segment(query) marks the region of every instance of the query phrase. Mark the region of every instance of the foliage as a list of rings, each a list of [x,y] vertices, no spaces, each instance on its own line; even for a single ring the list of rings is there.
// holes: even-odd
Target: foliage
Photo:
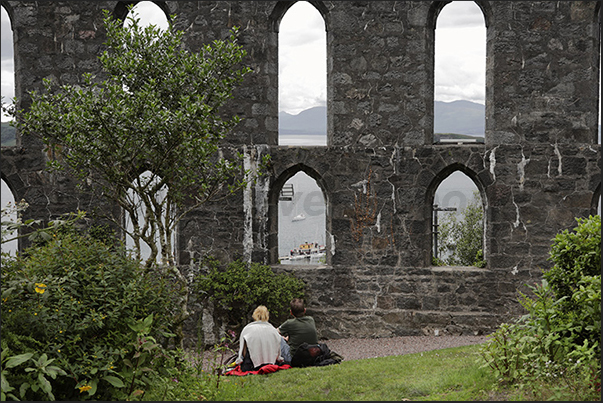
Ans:
[[[166,341],[174,335],[169,333],[175,308],[172,286],[175,280],[158,269],[146,270],[136,261],[129,258],[124,250],[112,244],[108,245],[88,235],[81,235],[71,231],[50,231],[51,241],[27,249],[25,254],[2,264],[2,352],[9,360],[27,353],[34,369],[29,371],[25,365],[3,366],[3,385],[22,385],[18,393],[12,389],[11,393],[22,399],[37,400],[50,397],[51,392],[59,400],[75,400],[91,398],[109,400],[126,397],[124,381],[132,379],[129,375],[128,361],[139,357],[148,345],[144,343],[136,348],[130,343],[140,339],[135,323],[152,315],[152,323],[145,321],[144,335],[148,341],[152,337]],[[146,376],[148,381],[156,372],[158,367],[150,366]],[[161,360],[157,359],[155,365],[160,365]],[[31,375],[36,375],[32,382]]]
[[[303,298],[305,285],[303,281],[287,273],[277,274],[268,266],[255,263],[247,263],[240,261],[235,261],[221,267],[215,259],[208,258],[205,263],[208,273],[197,276],[195,280],[195,289],[205,297],[213,301],[216,307],[223,312],[229,324],[240,330],[250,320],[253,310],[259,305],[264,305],[269,309],[271,322],[277,323],[288,314],[290,300],[297,297]]]
[[[556,264],[550,271],[544,272],[543,284],[530,286],[531,296],[520,293],[520,302],[528,313],[512,323],[504,323],[491,336],[491,340],[481,348],[481,356],[485,366],[489,366],[502,381],[519,385],[526,388],[533,388],[539,385],[547,385],[554,395],[561,395],[569,391],[587,400],[600,400],[601,352],[600,346],[601,330],[601,279],[600,270],[592,274],[593,255],[599,254],[597,268],[600,263],[600,216],[579,220],[579,225],[571,235],[567,230],[556,237],[551,248],[551,255]],[[572,265],[566,254],[571,254],[576,263]],[[551,286],[547,280],[555,281],[556,286]]]
[[[481,198],[478,192],[474,192],[474,197],[462,211],[458,214],[447,214],[441,219],[438,230],[440,235],[439,238],[438,253],[441,259],[433,259],[435,265],[451,265],[485,267],[486,263],[483,256],[483,209],[481,205]],[[445,255],[449,252],[448,256]]]
[[[109,12],[105,10],[104,23],[107,34],[106,48],[99,58],[105,79],[101,81],[95,76],[86,73],[77,85],[57,85],[49,80],[44,80],[44,92],[30,92],[32,102],[28,112],[16,112],[18,129],[23,136],[32,135],[39,136],[47,147],[52,168],[64,169],[82,180],[82,184],[90,184],[119,205],[134,222],[133,228],[127,228],[119,216],[113,221],[132,237],[140,258],[140,241],[145,242],[152,249],[146,265],[152,265],[160,252],[163,264],[173,264],[172,233],[180,218],[206,201],[227,195],[245,185],[241,177],[242,156],[223,157],[219,144],[225,134],[239,122],[239,117],[224,118],[221,109],[232,96],[233,89],[251,69],[240,64],[246,53],[237,43],[238,28],[233,27],[227,40],[216,40],[202,47],[198,53],[191,52],[183,42],[183,31],[175,31],[171,22],[168,30],[164,31],[153,25],[142,29],[137,18],[128,17],[131,21],[130,26],[112,18]],[[164,199],[156,197],[160,188],[166,191]],[[144,172],[151,172],[150,176],[143,178],[138,177]]]
[[[581,279],[585,276],[596,276],[601,274],[601,224],[600,215],[587,218],[577,218],[578,226],[571,231],[567,229],[555,236],[550,252],[550,259],[555,265],[544,274],[557,298],[565,297],[563,309],[570,311],[579,311],[583,308],[579,301],[575,301],[571,298],[578,287]]]

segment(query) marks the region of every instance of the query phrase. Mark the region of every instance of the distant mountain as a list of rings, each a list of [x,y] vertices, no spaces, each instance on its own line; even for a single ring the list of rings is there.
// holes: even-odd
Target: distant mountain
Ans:
[[[1,122],[1,146],[16,146],[16,130],[14,127],[10,126],[9,122]]]
[[[455,133],[483,137],[485,132],[485,106],[481,104],[463,100],[448,102],[435,101],[434,106],[434,133]]]
[[[484,114],[484,105],[467,101],[462,101],[444,102],[436,101],[434,108],[434,127],[436,133],[456,134],[460,134],[483,137],[485,121]],[[284,112],[279,112],[279,132],[283,135],[303,134],[316,135],[325,134],[326,128],[326,107],[322,106],[318,106],[303,111],[296,115],[294,115]]]
[[[326,124],[327,120],[326,107],[321,106],[310,108],[305,110],[296,115],[293,115],[286,112],[279,112],[279,133],[284,135],[299,134],[326,135]]]

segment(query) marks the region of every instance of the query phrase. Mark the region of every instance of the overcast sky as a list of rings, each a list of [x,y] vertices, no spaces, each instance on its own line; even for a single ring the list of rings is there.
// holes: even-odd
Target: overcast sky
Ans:
[[[305,1],[300,1],[290,8],[281,21],[279,37],[279,110],[295,114],[305,109],[326,104],[326,38],[324,21],[316,9]],[[449,102],[453,100],[464,99],[484,104],[485,94],[485,28],[483,16],[480,9],[471,1],[455,1],[444,7],[437,20],[435,55],[436,71],[435,75],[436,83],[435,96],[437,100]],[[6,12],[2,6],[2,67],[2,92],[5,102],[14,97],[14,83],[12,45],[12,34]],[[141,21],[166,26],[165,19],[162,12],[150,2],[140,2],[137,8]],[[145,7],[150,3],[151,7]]]

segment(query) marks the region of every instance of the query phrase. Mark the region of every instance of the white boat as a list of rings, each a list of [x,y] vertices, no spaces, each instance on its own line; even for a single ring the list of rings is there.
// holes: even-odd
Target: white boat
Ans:
[[[305,214],[301,213],[293,217],[291,221],[296,222],[294,221],[298,221],[305,220],[306,218]]]
[[[310,243],[306,242],[298,247],[291,250],[289,256],[283,256],[279,258],[282,261],[300,261],[304,260],[313,261],[317,261],[325,256],[326,251],[326,247],[317,243]]]

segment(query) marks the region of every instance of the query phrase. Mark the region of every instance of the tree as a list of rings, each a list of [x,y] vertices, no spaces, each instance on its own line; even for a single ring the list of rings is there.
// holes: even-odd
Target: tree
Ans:
[[[79,85],[60,85],[44,79],[44,92],[30,91],[32,102],[28,112],[18,111],[17,125],[21,134],[39,136],[53,157],[50,163],[52,168],[63,170],[77,177],[81,184],[92,185],[120,207],[134,223],[129,229],[120,216],[108,217],[134,240],[136,255],[141,261],[141,241],[150,246],[151,252],[145,263],[148,269],[155,265],[157,255],[161,256],[161,266],[177,273],[182,283],[182,321],[186,316],[187,285],[175,265],[171,239],[177,224],[183,216],[210,200],[218,200],[245,186],[245,174],[241,169],[243,157],[239,152],[227,159],[219,145],[225,134],[239,122],[238,116],[223,118],[220,110],[231,97],[233,89],[251,69],[241,64],[246,53],[237,42],[238,29],[234,26],[227,40],[216,40],[193,53],[183,44],[183,31],[174,31],[171,18],[168,30],[162,31],[155,26],[141,28],[138,18],[129,17],[131,25],[126,28],[105,10],[104,23],[107,33],[106,49],[99,58],[105,79],[101,80],[92,74],[84,74]]]
[[[478,192],[474,192],[474,197],[462,211],[458,214],[448,214],[440,221],[439,232],[441,241],[438,247],[439,256],[445,256],[448,252],[448,256],[442,259],[442,263],[449,265],[471,266],[484,267],[483,254],[483,209],[481,205],[481,198]]]

